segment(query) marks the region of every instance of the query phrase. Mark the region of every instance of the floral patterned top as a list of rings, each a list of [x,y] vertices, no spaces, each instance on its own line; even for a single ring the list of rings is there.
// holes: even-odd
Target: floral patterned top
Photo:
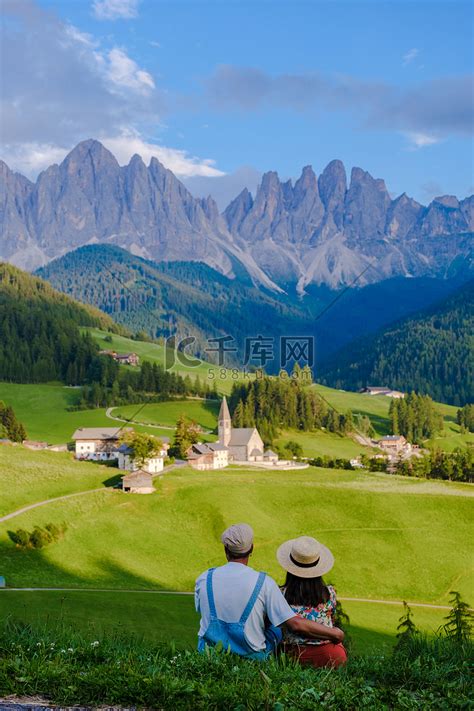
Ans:
[[[321,603],[315,607],[310,607],[293,605],[289,605],[295,613],[303,618],[323,624],[329,627],[334,627],[334,619],[336,607],[336,594],[333,586],[328,585],[329,598],[326,603]],[[284,643],[294,645],[316,645],[327,644],[329,640],[325,640],[298,636],[286,630],[284,636]]]

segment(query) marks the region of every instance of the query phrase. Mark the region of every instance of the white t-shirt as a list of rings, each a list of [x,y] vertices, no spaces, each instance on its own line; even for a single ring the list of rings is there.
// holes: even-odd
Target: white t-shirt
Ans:
[[[225,622],[238,622],[252,594],[258,579],[259,573],[246,565],[234,562],[230,562],[225,565],[215,569],[213,576],[213,588],[217,617]],[[257,652],[265,649],[265,616],[273,626],[278,626],[296,615],[286,601],[275,581],[267,575],[254,607],[244,627],[244,635],[250,647]],[[210,621],[210,616],[206,585],[208,572],[206,571],[196,580],[195,591],[195,601],[196,609],[201,615],[199,637],[204,636]]]

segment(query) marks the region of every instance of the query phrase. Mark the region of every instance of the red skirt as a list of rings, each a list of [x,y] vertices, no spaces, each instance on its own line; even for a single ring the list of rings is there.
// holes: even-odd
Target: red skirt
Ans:
[[[284,649],[285,653],[292,657],[297,659],[302,665],[317,667],[331,667],[336,668],[343,665],[347,662],[347,653],[342,643],[335,644],[331,642],[318,645],[292,645],[286,644]]]

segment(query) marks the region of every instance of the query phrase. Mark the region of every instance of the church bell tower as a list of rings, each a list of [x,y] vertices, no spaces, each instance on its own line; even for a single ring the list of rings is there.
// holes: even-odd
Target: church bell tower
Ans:
[[[219,442],[223,445],[227,447],[231,438],[231,433],[232,427],[231,418],[226,399],[225,395],[222,401],[218,419],[218,430]]]

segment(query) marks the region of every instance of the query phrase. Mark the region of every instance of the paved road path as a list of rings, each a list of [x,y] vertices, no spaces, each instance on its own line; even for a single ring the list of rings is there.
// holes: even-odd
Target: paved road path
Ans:
[[[41,588],[33,587],[27,588],[5,588],[0,590],[0,593],[5,592],[40,592],[44,591],[59,592],[81,592],[116,593],[137,593],[167,595],[188,596],[193,596],[194,592],[161,590],[146,590],[120,589],[72,588],[66,588],[44,587]],[[346,602],[357,602],[373,604],[381,604],[399,606],[403,605],[403,601],[387,600],[363,598],[343,597],[339,597],[340,600]],[[411,607],[445,610],[450,610],[450,606],[425,603],[408,602],[407,604]]]

